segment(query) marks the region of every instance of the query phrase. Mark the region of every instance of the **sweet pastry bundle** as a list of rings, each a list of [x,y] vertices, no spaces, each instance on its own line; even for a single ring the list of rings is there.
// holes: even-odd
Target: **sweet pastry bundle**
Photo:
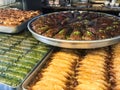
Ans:
[[[38,11],[27,11],[15,9],[0,9],[0,26],[17,26],[30,19],[33,17],[34,17],[40,14],[40,12]]]
[[[112,66],[111,69],[112,67],[112,72],[113,72],[111,76],[112,76],[113,79],[112,80],[114,88],[114,90],[120,90],[120,43],[116,45],[112,48],[113,50],[113,55],[112,59],[113,57],[112,62]],[[115,82],[115,83],[114,84],[114,82]]]
[[[76,60],[80,57],[79,56],[74,54],[75,53],[70,52],[72,53],[68,52],[67,53],[65,52],[62,51],[58,52],[52,55],[51,59],[50,57],[51,61],[48,65],[47,68],[43,69],[41,75],[41,77],[35,85],[31,87],[33,88],[30,89],[35,90],[64,90],[67,88],[66,85],[67,81],[68,83],[68,78],[74,73],[72,69],[72,66],[75,61]]]
[[[80,63],[80,67],[77,68],[77,72],[78,70],[76,78],[78,82],[78,84],[75,88],[75,90],[106,90],[108,89],[108,85],[107,80],[105,76],[106,76],[106,69],[105,71],[106,65],[106,59],[107,53],[106,51],[102,49],[103,50],[97,50],[97,54],[95,51],[90,51],[92,52],[87,53],[83,60],[78,63]]]
[[[116,44],[116,45],[103,48],[86,50],[77,50],[61,49],[57,51],[56,50],[48,60],[48,62],[43,69],[38,72],[38,76],[34,77],[35,78],[37,77],[36,81],[34,83],[30,83],[29,87],[28,85],[28,90],[120,90],[120,82],[119,78],[120,74],[120,49],[120,43],[118,44]]]

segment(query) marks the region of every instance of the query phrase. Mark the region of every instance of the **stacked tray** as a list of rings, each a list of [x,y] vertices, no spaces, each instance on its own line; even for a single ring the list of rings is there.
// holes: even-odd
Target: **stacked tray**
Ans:
[[[0,34],[0,89],[3,90],[21,90],[21,85],[23,82],[29,75],[45,57],[50,54],[52,48],[51,47],[40,42],[31,37],[31,34],[27,32],[28,33],[23,33],[16,35]]]

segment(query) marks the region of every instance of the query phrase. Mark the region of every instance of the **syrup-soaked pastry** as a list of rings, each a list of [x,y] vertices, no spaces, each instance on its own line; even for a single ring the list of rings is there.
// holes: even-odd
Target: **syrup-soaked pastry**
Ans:
[[[60,30],[54,37],[54,38],[61,39],[65,39],[67,34],[69,30],[68,28],[64,28]]]
[[[120,90],[120,43],[119,43],[113,46],[113,58],[112,62],[113,60],[112,72],[114,73],[113,76],[114,78],[115,76],[114,80],[115,78],[115,83],[114,90]]]
[[[58,25],[66,26],[67,23],[69,23],[70,19],[74,17],[73,16],[71,12],[67,12],[65,13],[59,12],[61,13],[57,14],[57,18],[55,18],[53,19],[57,19],[58,23]]]
[[[51,38],[60,39],[69,40],[69,39],[70,38],[70,40],[98,40],[110,38],[112,38],[120,35],[120,22],[119,18],[116,17],[111,15],[111,16],[104,13],[94,12],[82,12],[74,11],[72,12],[62,12],[49,14],[41,17],[32,22],[31,26],[35,28],[31,28],[37,33],[44,36],[49,37],[48,32],[46,32],[47,34],[48,35],[44,34],[39,33],[38,29],[37,28],[41,29],[40,28],[44,27],[44,25],[46,25],[53,28],[60,27],[64,29],[60,29],[60,33],[56,33],[55,35],[56,36]],[[67,29],[69,33],[64,34],[64,30],[65,32]],[[81,24],[81,27],[77,28],[78,23],[78,21],[80,26]],[[76,32],[73,32],[75,28],[76,29],[78,29],[74,31]],[[36,27],[39,26],[41,27]],[[65,38],[67,37],[68,37],[69,38]]]
[[[31,23],[31,26],[35,27],[34,28],[33,27],[34,31],[36,26],[37,28],[38,26],[41,27],[45,25],[45,17],[42,17],[38,19]],[[38,23],[39,23],[39,24],[38,25]],[[48,26],[48,25],[47,24],[47,26]]]
[[[47,67],[42,70],[41,73],[42,76],[41,77],[35,84],[35,85],[32,86],[30,90],[65,90],[66,88],[66,83],[68,82],[68,78],[69,78],[71,74],[73,74],[74,71],[72,70],[72,66],[75,61],[75,60],[79,59],[79,56],[73,52],[72,52],[59,51],[55,53],[51,56],[50,60],[51,60],[47,66]]]
[[[36,30],[34,31],[38,33],[38,34],[42,34],[48,30],[49,30],[49,27],[46,25],[45,25],[41,27],[38,25],[32,27]]]
[[[95,55],[98,54],[98,55],[107,57],[106,51],[108,50],[103,50],[99,52],[95,49],[91,50],[93,51],[90,50],[86,50],[86,52],[94,55],[95,53]],[[106,49],[105,47],[104,49]]]
[[[71,40],[81,40],[81,38],[82,34],[80,28],[81,30],[82,24],[79,22],[74,23],[70,24],[73,26],[71,26],[73,30],[72,31],[68,39]]]
[[[44,33],[41,35],[48,37],[53,37],[58,31],[59,33],[59,29],[57,28],[51,28],[49,29]]]
[[[85,57],[84,56],[83,60],[80,61],[80,67],[77,68],[77,72],[78,70],[76,78],[78,82],[78,84],[75,88],[75,90],[108,90],[108,83],[107,83],[105,75],[106,75],[106,69],[105,71],[106,64],[105,64],[107,52],[106,53],[104,49],[99,49],[101,50],[93,50],[87,53]],[[97,52],[99,53],[96,53]]]
[[[78,29],[74,29],[69,38],[67,39],[72,40],[81,40],[81,33]]]
[[[41,13],[38,11],[28,11],[13,9],[0,9],[0,25],[7,26],[14,26],[19,25],[24,22],[35,16],[39,15]]]
[[[83,18],[91,21],[92,20],[96,19],[96,18],[104,16],[103,14],[91,12],[83,12],[84,16],[83,14]],[[93,16],[93,14],[94,14],[94,15]]]
[[[88,30],[85,30],[87,31],[83,34],[82,39],[83,40],[95,40],[96,38],[96,37],[93,33]],[[90,29],[89,27],[88,29]]]

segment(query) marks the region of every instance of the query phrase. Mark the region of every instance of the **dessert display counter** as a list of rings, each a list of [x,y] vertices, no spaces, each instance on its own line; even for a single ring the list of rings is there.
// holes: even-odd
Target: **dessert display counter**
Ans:
[[[78,90],[82,89],[85,90],[89,90],[89,88],[97,90],[110,90],[112,87],[112,90],[119,90],[119,77],[120,71],[119,67],[120,61],[120,43],[111,46],[95,49],[67,49],[55,47],[52,47],[36,40],[36,39],[32,37],[31,33],[27,30],[25,31],[15,35],[5,34],[0,33],[0,89],[5,90],[38,90],[38,88],[42,90],[57,90],[61,89],[66,90]]]
[[[120,18],[114,15],[98,12],[90,10],[82,11],[77,9],[77,7],[75,11],[73,9],[69,11],[64,11],[47,14],[42,15],[37,11],[29,10],[31,11],[20,10],[21,13],[17,13],[19,12],[14,13],[13,9],[9,9],[9,11],[7,7],[6,11],[0,11],[0,53],[0,90],[120,90],[120,82],[119,78],[120,74]],[[22,29],[20,30],[16,27],[20,26]],[[25,22],[25,26],[21,26],[24,22]],[[6,13],[7,11],[12,12],[7,14]],[[92,42],[92,47],[89,42]],[[15,11],[19,10],[14,8]],[[85,42],[88,42],[86,46]],[[99,42],[101,40],[102,44]],[[11,26],[13,27],[11,30]],[[12,32],[9,31],[12,30]]]

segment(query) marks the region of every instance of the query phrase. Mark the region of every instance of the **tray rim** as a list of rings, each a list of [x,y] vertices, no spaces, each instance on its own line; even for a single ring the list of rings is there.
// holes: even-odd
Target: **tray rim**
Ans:
[[[35,17],[28,22],[27,26],[28,30],[32,33],[33,37],[42,42],[45,43],[55,46],[61,47],[65,47],[64,46],[54,45],[54,43],[57,39],[57,42],[62,43],[66,43],[70,44],[68,43],[77,44],[91,44],[89,43],[93,44],[105,42],[110,42],[116,40],[118,41],[116,43],[120,41],[120,35],[118,36],[117,36],[110,38],[103,39],[97,40],[79,40],[81,41],[77,40],[65,40],[52,38],[41,35],[35,32],[31,27],[31,23],[37,19],[43,16],[46,16],[47,15],[59,13],[60,12],[53,12],[55,13],[51,13],[42,15]],[[101,13],[106,15],[115,17],[119,19],[120,19],[120,17],[115,16],[110,14],[99,12],[96,13]],[[46,42],[46,40],[49,41],[53,41],[50,43],[44,42],[44,41],[40,39],[45,39]],[[84,49],[94,48],[98,48],[96,47],[87,47]],[[74,12],[72,11],[62,11],[63,13],[70,12]],[[109,45],[104,45],[106,46],[113,45],[111,44],[107,44]],[[80,47],[74,47],[74,48],[78,49],[76,48],[82,48]],[[86,12],[84,11],[78,11],[81,12]],[[97,46],[100,47],[104,47],[102,46]],[[89,12],[93,12],[95,11],[91,11]],[[69,47],[67,48],[71,48],[73,47]]]

